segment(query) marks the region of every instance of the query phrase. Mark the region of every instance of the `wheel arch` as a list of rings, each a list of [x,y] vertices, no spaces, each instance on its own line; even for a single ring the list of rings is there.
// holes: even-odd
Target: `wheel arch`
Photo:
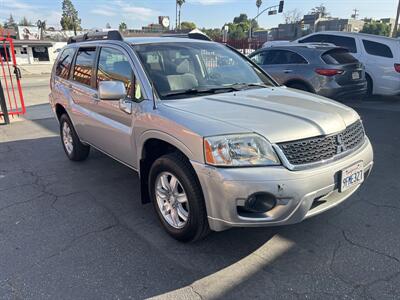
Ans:
[[[55,106],[55,112],[58,120],[60,120],[60,119],[63,114],[67,114],[68,116],[68,113],[66,109],[62,104],[58,103],[56,103]]]
[[[150,197],[148,191],[148,177],[151,166],[155,160],[163,155],[170,153],[177,152],[181,154],[190,161],[194,156],[193,152],[183,143],[174,137],[166,133],[152,130],[144,133],[140,138],[137,149],[138,157],[138,167],[141,189],[141,200],[143,204],[150,202]]]
[[[304,85],[307,89],[308,92],[315,93],[315,90],[310,83],[306,82],[305,80],[299,79],[295,78],[297,79],[291,79],[285,82],[284,85],[290,87],[290,85],[295,84],[299,84]]]

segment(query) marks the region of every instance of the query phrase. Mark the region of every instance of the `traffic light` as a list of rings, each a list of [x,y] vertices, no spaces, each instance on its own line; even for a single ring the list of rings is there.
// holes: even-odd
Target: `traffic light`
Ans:
[[[283,0],[279,2],[279,4],[278,13],[282,13],[283,11],[284,5],[284,1]]]

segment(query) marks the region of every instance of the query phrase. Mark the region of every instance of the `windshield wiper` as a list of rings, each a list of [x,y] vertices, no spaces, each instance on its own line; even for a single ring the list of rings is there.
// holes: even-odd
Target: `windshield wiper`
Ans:
[[[226,92],[237,91],[242,90],[234,86],[229,85],[229,86],[216,87],[210,88],[193,88],[185,90],[181,90],[168,92],[163,94],[161,94],[161,96],[166,98],[175,96],[186,95],[208,94],[222,93]]]
[[[242,90],[252,88],[254,87],[259,88],[270,88],[271,86],[261,83],[235,83],[231,85],[226,86],[229,87],[231,87],[236,89],[237,90]]]

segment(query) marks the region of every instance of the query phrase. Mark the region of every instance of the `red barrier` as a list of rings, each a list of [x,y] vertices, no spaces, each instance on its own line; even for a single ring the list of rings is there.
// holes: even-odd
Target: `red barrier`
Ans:
[[[24,114],[26,111],[23,95],[20,79],[21,78],[21,74],[16,62],[15,50],[12,38],[8,37],[0,37],[0,78],[4,91],[4,96],[6,100],[8,110],[8,114],[12,116]],[[0,119],[3,114],[0,110]]]

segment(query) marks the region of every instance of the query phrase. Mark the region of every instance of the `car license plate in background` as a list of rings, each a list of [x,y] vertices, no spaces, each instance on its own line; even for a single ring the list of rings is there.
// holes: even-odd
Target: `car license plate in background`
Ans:
[[[360,79],[360,73],[358,72],[352,72],[352,78],[353,80],[357,80]]]
[[[364,171],[363,162],[361,161],[341,171],[340,176],[341,181],[340,188],[340,192],[343,192],[354,186],[361,184],[364,180]]]

